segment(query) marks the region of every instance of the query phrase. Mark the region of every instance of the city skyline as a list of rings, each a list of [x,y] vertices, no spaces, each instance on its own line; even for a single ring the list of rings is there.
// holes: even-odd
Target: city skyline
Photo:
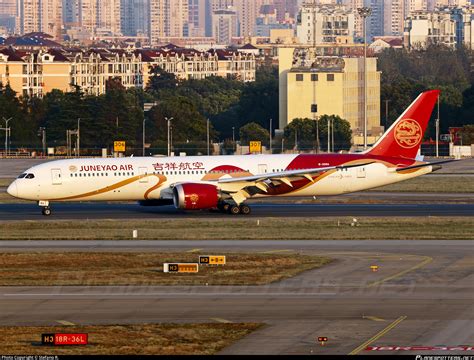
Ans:
[[[217,44],[229,45],[234,38],[270,37],[271,30],[290,29],[300,43],[350,42],[360,42],[363,37],[363,22],[357,10],[365,5],[373,10],[367,21],[367,35],[369,39],[378,36],[404,36],[407,26],[406,21],[421,12],[435,13],[446,8],[465,8],[470,18],[464,17],[463,21],[474,23],[474,14],[470,0],[391,0],[387,1],[375,0],[46,0],[0,0],[0,35],[22,35],[33,32],[43,32],[50,35],[57,41],[69,40],[81,42],[104,38],[136,37],[153,45],[166,42],[166,39],[214,39]],[[313,36],[312,30],[316,25],[316,33],[323,31],[324,23],[322,16],[332,18],[336,26],[340,20],[345,31],[331,31],[333,36],[323,37],[319,35]],[[452,14],[450,18],[456,18],[457,14]],[[316,20],[312,20],[315,11]]]

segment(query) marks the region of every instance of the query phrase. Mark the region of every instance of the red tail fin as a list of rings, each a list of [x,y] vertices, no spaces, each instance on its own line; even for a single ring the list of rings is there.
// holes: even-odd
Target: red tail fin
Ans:
[[[382,156],[401,157],[413,159],[415,158],[419,149],[432,112],[440,92],[439,90],[432,90],[421,93],[417,98],[392,125],[374,145],[368,152],[369,154]]]

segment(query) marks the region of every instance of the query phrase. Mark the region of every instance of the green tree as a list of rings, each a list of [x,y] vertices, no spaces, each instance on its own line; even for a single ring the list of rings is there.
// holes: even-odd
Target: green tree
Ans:
[[[225,111],[210,117],[213,123],[223,138],[229,138],[232,134],[232,127],[239,128],[249,123],[254,122],[265,128],[269,128],[270,119],[273,119],[273,123],[276,125],[279,117],[278,70],[276,67],[264,67],[257,68],[256,77],[256,81],[243,84],[234,80],[224,80],[232,84],[239,83],[238,93],[232,93],[239,96],[236,102],[234,96],[229,103]]]
[[[328,123],[330,120],[334,127],[334,151],[349,150],[351,146],[351,140],[352,134],[349,122],[336,115],[323,115],[318,118],[319,129],[320,151],[327,151],[328,131]],[[316,121],[307,118],[303,119],[299,118],[294,120],[284,128],[284,138],[288,148],[295,148],[295,139],[297,139],[297,148],[301,150],[315,149],[317,144],[316,139]]]
[[[334,137],[334,151],[337,152],[343,150],[348,151],[351,147],[352,132],[349,122],[336,115],[323,115],[318,119],[319,123],[320,145],[322,151],[327,151],[328,137],[328,123],[331,122],[331,126],[335,126],[334,127],[331,132]]]
[[[43,99],[45,108],[45,114],[41,124],[47,128],[48,144],[49,145],[57,146],[66,144],[66,130],[77,129],[77,120],[85,115],[87,116],[87,111],[83,107],[82,94],[78,92],[65,93],[59,90],[54,90],[45,95]]]
[[[279,116],[279,88],[278,69],[275,67],[263,67],[258,70],[256,81],[248,83],[244,87],[239,104],[239,115],[242,120],[242,124],[250,122],[255,122],[265,128],[269,127],[269,119],[273,119],[275,124]]]
[[[420,92],[429,89],[441,89],[440,107],[441,131],[446,133],[450,126],[459,126],[469,120],[463,106],[463,95],[473,83],[474,73],[471,72],[471,67],[473,52],[463,47],[455,50],[441,45],[432,45],[425,49],[417,49],[412,51],[388,49],[379,54],[378,65],[382,73],[381,95],[382,105],[385,105],[385,100],[389,100],[389,115],[386,121],[385,106],[381,106],[381,117],[386,128],[391,125]],[[431,137],[435,136],[434,121],[430,121],[426,136]]]
[[[285,143],[287,148],[308,149],[312,149],[316,148],[316,123],[314,120],[306,118],[296,118],[291,121],[284,129],[284,135]]]
[[[17,96],[16,91],[15,93],[8,83],[5,87],[0,82],[0,127],[4,127],[6,124],[5,120],[10,119],[8,125],[11,129],[11,139],[10,139],[12,147],[16,147],[21,145],[23,139],[32,139],[32,133],[31,124],[29,123],[29,119],[21,101]],[[3,140],[0,143],[3,144]]]
[[[155,139],[167,141],[167,122],[165,118],[173,118],[170,124],[173,128],[173,142],[193,142],[206,141],[207,137],[207,120],[197,109],[195,102],[190,98],[182,96],[169,96],[161,99],[158,105],[153,108],[150,112],[150,118],[153,122],[156,130],[156,135]],[[210,133],[211,139],[215,136],[215,132],[210,123]]]
[[[470,145],[474,144],[474,125],[470,124],[472,125],[464,125],[462,129],[462,144],[465,145]]]
[[[149,81],[147,85],[147,91],[157,94],[164,89],[175,89],[179,83],[175,75],[164,70],[159,66],[155,66],[150,69],[150,75]]]
[[[269,132],[257,123],[252,122],[247,124],[240,128],[239,132],[241,144],[247,146],[250,141],[261,141],[263,145],[269,143]]]

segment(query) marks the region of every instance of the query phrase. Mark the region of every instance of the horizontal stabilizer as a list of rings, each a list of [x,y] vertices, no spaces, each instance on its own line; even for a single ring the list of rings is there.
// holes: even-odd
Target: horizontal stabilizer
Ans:
[[[400,172],[402,171],[420,168],[430,166],[435,166],[441,164],[447,163],[455,161],[459,161],[458,160],[454,160],[450,159],[450,160],[441,161],[437,162],[420,164],[396,169],[396,172]],[[436,170],[440,169],[442,167],[438,167]]]

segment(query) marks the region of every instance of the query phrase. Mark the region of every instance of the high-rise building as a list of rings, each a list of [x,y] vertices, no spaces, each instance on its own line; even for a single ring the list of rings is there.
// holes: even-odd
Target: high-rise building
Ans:
[[[19,32],[23,34],[31,32],[43,32],[49,34],[59,41],[61,38],[62,10],[62,0],[19,0],[18,4],[19,16]]]
[[[404,0],[385,0],[384,3],[384,35],[399,36],[403,34],[405,13],[404,8]]]
[[[148,0],[121,0],[121,31],[123,35],[130,36],[136,36],[140,34],[148,34]]]
[[[239,20],[240,32],[240,36],[244,37],[249,36],[255,36],[255,31],[256,19],[264,2],[263,0],[239,0],[237,3],[237,9]]]
[[[187,36],[189,31],[188,28],[189,15],[188,8],[188,0],[149,0],[149,10],[148,12],[149,22],[148,30],[149,38],[152,44],[156,44],[161,38],[170,37],[182,37]]]
[[[231,8],[226,10],[218,10],[213,12],[212,17],[212,35],[216,40],[217,44],[230,44],[232,38],[238,36],[238,19],[237,12]]]
[[[462,44],[471,50],[474,50],[474,6],[453,10],[453,17],[457,20],[458,46]]]
[[[85,30],[89,31],[90,33],[94,33],[97,26],[97,0],[80,0],[78,13],[79,15],[79,25]]]
[[[423,48],[431,44],[442,44],[452,48],[465,46],[469,49],[474,49],[474,7],[470,6],[464,7],[455,6],[448,9],[444,7],[430,11],[420,11],[412,13],[405,21],[404,45],[408,48],[415,48],[419,47]]]
[[[277,10],[275,5],[262,5],[260,12],[260,15],[256,18],[255,35],[258,37],[271,37],[272,30],[291,29],[291,25],[287,23],[282,22],[278,22],[277,17]]]
[[[104,33],[121,34],[121,28],[120,0],[80,0],[79,11],[79,25],[93,34],[100,33]]]
[[[471,0],[426,0],[429,2],[428,6],[429,10],[431,10],[438,7],[447,7],[445,6],[454,7],[463,7],[469,5],[471,5]]]
[[[363,38],[363,18],[358,14],[358,10],[356,9],[364,7],[364,0],[342,0],[342,4],[346,6],[347,9],[351,10],[354,14],[354,22],[355,36],[359,38]]]
[[[428,0],[405,0],[404,5],[405,17],[416,11],[426,11],[428,8]]]
[[[298,11],[298,0],[273,0],[273,5],[275,6],[277,13],[277,20],[278,22],[282,22],[286,20],[288,18],[296,18]]]
[[[148,28],[149,36],[150,43],[153,45],[157,43],[159,39],[166,36],[165,29],[165,0],[149,0],[149,24]]]
[[[271,3],[271,0],[209,0],[209,6],[210,16],[212,17],[213,12],[219,10],[234,9],[238,17],[239,36],[245,37],[250,36],[254,36],[256,33],[256,19],[258,16],[262,5]]]
[[[97,16],[98,22],[97,26],[100,30],[105,32],[109,32],[113,34],[121,34],[121,26],[120,22],[121,18],[120,9],[120,0],[97,0]]]
[[[368,39],[371,39],[376,36],[384,36],[384,0],[369,0],[368,6],[372,9],[371,16],[367,19],[368,30],[367,28],[368,35]]]
[[[17,25],[18,16],[17,11],[17,0],[0,0],[0,26],[5,28],[8,32],[12,33],[15,32],[15,28]]]
[[[79,21],[80,21],[79,11],[80,11],[81,0],[63,0],[63,9],[62,7],[63,13],[63,24],[66,26],[78,26],[80,25]]]
[[[404,45],[408,48],[424,48],[431,44],[442,44],[449,47],[455,48],[457,43],[456,28],[456,21],[449,12],[435,10],[431,12],[425,11],[420,11],[414,12],[406,18],[405,22]]]
[[[301,8],[298,16],[297,29],[297,35],[299,42],[303,44],[342,43],[352,43],[354,36],[354,16],[353,12],[340,5],[315,5],[311,3],[305,3]]]
[[[0,15],[16,16],[17,14],[17,1],[15,0],[0,0]]]
[[[205,36],[206,22],[206,0],[188,0],[188,35],[192,37],[200,37]]]
[[[188,32],[188,20],[189,16],[188,9],[188,0],[167,0],[165,8],[165,30],[166,36],[171,37],[184,37]]]

